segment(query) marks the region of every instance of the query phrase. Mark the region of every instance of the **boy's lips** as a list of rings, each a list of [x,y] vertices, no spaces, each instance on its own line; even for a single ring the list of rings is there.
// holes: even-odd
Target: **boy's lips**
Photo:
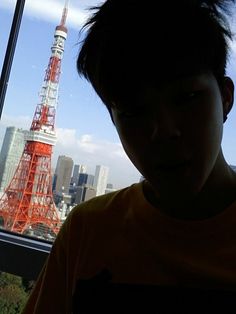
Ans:
[[[179,173],[185,172],[189,167],[190,163],[189,161],[172,161],[174,162],[160,163],[158,164],[156,169],[157,169],[158,174],[164,174],[168,175],[174,174],[172,175]]]

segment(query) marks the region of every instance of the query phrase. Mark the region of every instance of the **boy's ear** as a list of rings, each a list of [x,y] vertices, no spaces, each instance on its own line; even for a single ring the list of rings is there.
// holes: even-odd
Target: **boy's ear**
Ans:
[[[234,84],[231,78],[226,76],[225,78],[224,76],[224,81],[222,91],[222,95],[223,113],[223,121],[224,123],[227,119],[227,116],[231,109],[233,105],[234,99]]]

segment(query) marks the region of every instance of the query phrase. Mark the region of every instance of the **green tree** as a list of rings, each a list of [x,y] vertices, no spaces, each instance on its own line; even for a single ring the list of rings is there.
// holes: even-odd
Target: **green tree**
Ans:
[[[30,293],[25,291],[24,285],[22,283],[22,278],[17,276],[16,276],[6,273],[1,272],[0,275],[0,313],[3,314],[18,314],[22,312],[24,305],[27,300],[29,294]]]

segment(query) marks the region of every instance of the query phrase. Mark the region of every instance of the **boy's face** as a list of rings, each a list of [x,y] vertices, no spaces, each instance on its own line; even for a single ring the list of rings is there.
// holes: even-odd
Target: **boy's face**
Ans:
[[[112,111],[112,116],[125,151],[133,163],[149,182],[158,194],[164,198],[170,196],[182,197],[195,196],[202,188],[216,164],[222,164],[216,162],[220,155],[223,125],[224,103],[218,84],[211,72],[192,76],[179,78],[164,84],[160,87],[152,86],[147,86],[141,90],[137,90],[136,95],[127,95],[127,102],[115,102]]]

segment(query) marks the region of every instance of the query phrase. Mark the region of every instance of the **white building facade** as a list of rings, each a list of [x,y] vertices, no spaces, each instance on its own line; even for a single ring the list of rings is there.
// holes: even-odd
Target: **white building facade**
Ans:
[[[56,167],[54,175],[53,186],[53,190],[56,194],[59,193],[63,193],[68,194],[70,185],[72,172],[73,166],[73,161],[71,157],[60,155],[58,158]]]
[[[24,149],[25,143],[25,137],[28,131],[14,127],[7,127],[6,130],[1,150],[0,155],[0,192],[3,193],[10,183],[15,173],[16,169],[18,165]]]
[[[94,181],[94,187],[96,190],[96,196],[102,195],[105,194],[106,189],[107,185],[109,170],[110,169],[106,166],[101,165],[97,165],[96,167]]]

